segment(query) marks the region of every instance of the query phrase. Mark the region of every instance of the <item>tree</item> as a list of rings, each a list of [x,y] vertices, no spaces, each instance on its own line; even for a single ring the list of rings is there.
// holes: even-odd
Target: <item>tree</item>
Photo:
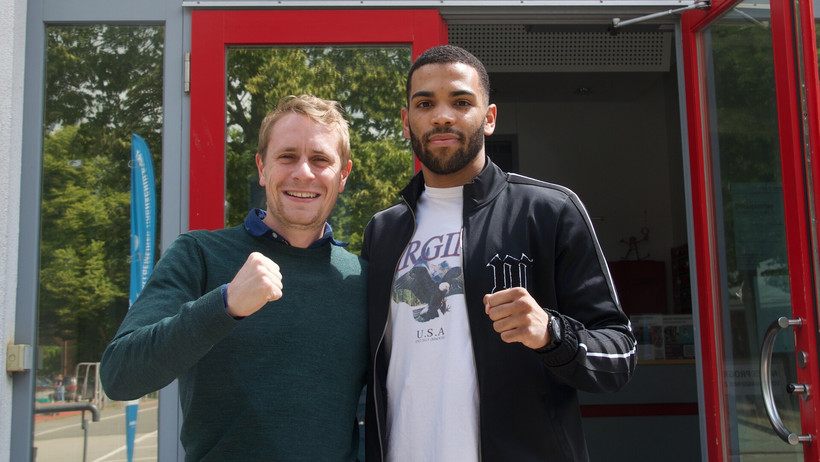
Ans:
[[[79,26],[75,27],[51,27],[47,31],[46,91],[41,216],[39,315],[39,344],[44,345],[61,345],[67,340],[74,340],[77,361],[96,361],[116,331],[128,307],[130,236],[130,139],[133,132],[142,135],[153,149],[154,163],[159,173],[161,138],[163,29],[156,27],[136,27]],[[50,374],[70,372],[47,370]]]
[[[406,48],[378,48],[323,47],[319,48],[248,48],[231,50],[228,54],[227,118],[228,122],[227,161],[227,196],[229,205],[227,220],[229,225],[242,223],[250,207],[264,207],[264,194],[258,186],[258,177],[253,159],[256,152],[260,122],[280,99],[288,95],[306,93],[339,101],[346,110],[351,128],[353,171],[329,221],[337,238],[350,242],[350,249],[356,253],[360,250],[364,227],[374,213],[392,204],[398,197],[398,192],[412,175],[412,154],[403,135],[399,114],[405,99],[405,75],[410,63],[410,50]]]
[[[130,133],[139,133],[151,147],[158,185],[161,162],[163,28],[156,27],[108,26],[50,27],[47,32],[46,93],[44,136],[39,316],[40,345],[61,345],[64,340],[76,340],[76,361],[97,361],[128,309],[130,234]],[[398,191],[412,175],[412,153],[403,137],[399,115],[404,99],[404,75],[411,61],[408,48],[262,48],[230,50],[228,58],[227,122],[227,169],[228,225],[242,222],[251,203],[261,207],[254,157],[261,120],[279,99],[290,94],[310,93],[342,102],[351,124],[354,170],[330,220],[338,239],[350,241],[353,252],[360,249],[363,229],[372,214],[395,201]],[[41,371],[50,374],[70,371]]]
[[[711,38],[715,86],[714,94],[716,109],[715,117],[718,136],[714,138],[719,144],[715,150],[718,154],[723,198],[723,217],[727,242],[727,269],[732,274],[739,269],[739,263],[747,259],[735,238],[741,235],[768,233],[768,238],[760,238],[755,252],[775,258],[785,258],[786,250],[783,230],[759,225],[735,229],[744,223],[736,223],[737,208],[745,201],[743,192],[750,185],[761,188],[782,184],[774,74],[774,65],[771,33],[769,29],[745,22],[729,23],[711,27]],[[778,200],[782,203],[782,193],[778,192]],[[760,247],[764,241],[769,248]],[[782,208],[776,212],[782,216]]]

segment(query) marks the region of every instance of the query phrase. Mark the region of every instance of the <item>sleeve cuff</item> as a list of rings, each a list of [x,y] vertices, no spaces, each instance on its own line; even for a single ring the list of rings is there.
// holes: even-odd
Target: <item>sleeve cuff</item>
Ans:
[[[222,284],[221,291],[224,307],[224,309],[227,315],[228,306],[227,297],[227,288],[229,283],[227,283],[223,285]],[[245,318],[245,316],[232,316],[233,319],[237,320],[241,320]]]
[[[563,336],[561,343],[556,346],[546,346],[534,351],[540,355],[545,365],[552,367],[562,366],[571,362],[577,353],[578,347],[578,339],[575,331],[571,329],[570,325],[563,316],[550,311],[550,315],[555,317],[561,324]]]

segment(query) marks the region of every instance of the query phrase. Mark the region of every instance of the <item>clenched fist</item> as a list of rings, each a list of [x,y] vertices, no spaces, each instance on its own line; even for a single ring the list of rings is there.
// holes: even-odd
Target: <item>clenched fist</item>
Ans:
[[[537,349],[545,346],[550,339],[547,330],[547,326],[550,316],[546,311],[539,306],[526,289],[518,287],[484,295],[485,312],[493,322],[494,331],[500,333],[503,341],[508,343],[519,342],[532,349]]]
[[[270,259],[258,252],[253,251],[227,287],[227,313],[234,317],[245,317],[254,313],[267,303],[281,298],[283,285],[280,270],[277,264]]]

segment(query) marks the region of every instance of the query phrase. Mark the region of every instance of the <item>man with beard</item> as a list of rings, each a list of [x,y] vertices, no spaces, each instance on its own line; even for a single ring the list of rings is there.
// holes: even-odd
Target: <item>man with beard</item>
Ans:
[[[484,138],[495,130],[497,107],[489,102],[490,85],[485,67],[470,53],[452,45],[426,50],[412,65],[407,78],[407,106],[401,113],[404,130],[422,167],[402,193],[402,202],[374,216],[365,231],[362,256],[369,261],[368,302],[372,362],[367,405],[367,461],[586,461],[588,456],[581,424],[577,390],[606,392],[618,390],[628,382],[635,368],[635,341],[628,320],[620,308],[610,274],[588,216],[578,197],[564,187],[501,171],[484,153]],[[447,289],[440,317],[414,317],[412,313],[422,311],[431,291]]]

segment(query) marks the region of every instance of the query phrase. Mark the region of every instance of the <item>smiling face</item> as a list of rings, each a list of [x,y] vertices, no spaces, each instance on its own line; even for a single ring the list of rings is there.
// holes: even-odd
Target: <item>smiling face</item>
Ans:
[[[255,155],[259,174],[259,184],[266,189],[267,213],[264,222],[296,247],[306,247],[323,235],[325,222],[330,214],[351,170],[352,162],[348,160],[343,166],[339,150],[341,138],[336,130],[312,120],[307,116],[291,112],[281,117],[271,129],[268,143],[264,153]]]
[[[484,137],[493,133],[495,125],[496,106],[487,104],[488,96],[482,91],[478,73],[473,67],[462,63],[427,64],[417,68],[411,77],[408,108],[401,110],[405,136],[411,140],[414,152],[421,163],[426,184],[435,187],[446,187],[463,185],[471,181],[484,166]]]

